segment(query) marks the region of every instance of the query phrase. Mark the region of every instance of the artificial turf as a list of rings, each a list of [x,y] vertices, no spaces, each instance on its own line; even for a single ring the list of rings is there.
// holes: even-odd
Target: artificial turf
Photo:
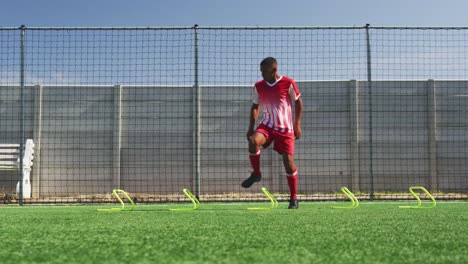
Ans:
[[[202,204],[197,211],[168,211],[169,208],[180,207],[180,204],[149,205],[137,205],[134,211],[114,212],[97,212],[96,208],[105,208],[110,206],[48,206],[0,207],[0,233],[3,242],[0,248],[0,263],[251,263],[468,263],[468,202],[453,202],[439,203],[435,209],[399,209],[398,205],[409,204],[384,202],[364,203],[354,210],[332,209],[332,203],[306,203],[302,202],[299,210],[288,210],[286,203],[280,203],[279,208],[272,210],[252,211],[245,208],[263,206],[268,207],[267,203]]]

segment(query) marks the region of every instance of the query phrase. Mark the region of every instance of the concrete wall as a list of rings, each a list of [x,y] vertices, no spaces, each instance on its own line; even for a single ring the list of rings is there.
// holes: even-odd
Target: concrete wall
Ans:
[[[349,186],[355,191],[405,191],[411,185],[423,185],[434,191],[468,191],[467,144],[468,81],[376,81],[372,82],[372,97],[369,97],[369,83],[359,81],[298,82],[304,100],[303,136],[296,144],[296,159],[300,180],[300,192],[311,194],[334,192],[342,186]],[[25,105],[25,134],[36,141],[36,154],[32,177],[33,194],[42,196],[105,193],[117,187],[133,192],[156,194],[169,194],[179,192],[183,188],[193,188],[196,154],[194,143],[194,130],[196,119],[193,110],[196,89],[188,86],[50,86],[26,86]],[[252,90],[250,86],[201,86],[200,139],[200,177],[202,194],[216,194],[228,192],[257,192],[262,185],[273,191],[288,191],[280,156],[270,149],[262,151],[262,167],[264,178],[261,185],[247,191],[241,189],[240,182],[250,174],[245,133],[247,129]],[[0,143],[19,143],[19,87],[0,86]],[[15,188],[17,173],[0,171],[0,187],[7,191]],[[372,129],[372,146],[370,133]]]

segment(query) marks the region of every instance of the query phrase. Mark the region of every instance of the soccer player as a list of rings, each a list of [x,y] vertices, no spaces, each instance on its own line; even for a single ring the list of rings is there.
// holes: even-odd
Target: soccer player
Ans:
[[[302,133],[301,129],[302,101],[300,92],[296,84],[293,79],[278,74],[278,64],[276,59],[272,57],[266,57],[260,64],[260,69],[263,79],[255,84],[253,91],[253,103],[250,112],[250,121],[247,133],[249,156],[253,171],[249,178],[242,182],[241,187],[248,188],[261,180],[260,163],[260,147],[266,148],[274,141],[274,145],[273,149],[279,153],[282,157],[284,167],[286,171],[288,184],[290,193],[289,209],[298,209],[297,190],[297,170],[294,161],[294,155],[295,139],[299,139]],[[263,118],[254,132],[254,126],[261,110],[263,114]],[[292,106],[293,101],[295,117],[293,121]]]

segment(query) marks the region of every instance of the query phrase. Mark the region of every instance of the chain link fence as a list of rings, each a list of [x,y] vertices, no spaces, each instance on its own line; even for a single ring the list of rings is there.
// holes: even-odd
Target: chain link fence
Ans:
[[[279,61],[279,73],[297,80],[305,107],[302,121],[303,137],[297,141],[295,157],[299,175],[299,198],[303,200],[341,200],[340,187],[347,186],[361,199],[407,199],[409,186],[424,186],[439,199],[468,199],[468,138],[466,114],[468,110],[468,28],[374,27],[368,25],[359,27],[198,27],[90,28],[0,28],[0,151],[0,199],[7,203],[107,202],[114,188],[127,190],[139,202],[177,201],[183,199],[182,188],[188,188],[203,201],[247,201],[263,199],[260,188],[265,186],[281,200],[288,197],[286,175],[279,155],[269,148],[262,152],[263,181],[246,191],[239,185],[251,173],[245,136],[247,131],[253,84],[260,79],[259,64],[264,57],[273,56]],[[28,138],[34,142],[32,164],[26,159]]]

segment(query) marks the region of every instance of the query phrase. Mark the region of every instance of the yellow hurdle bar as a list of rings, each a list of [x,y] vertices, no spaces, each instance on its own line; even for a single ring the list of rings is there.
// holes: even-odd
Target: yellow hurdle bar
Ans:
[[[262,186],[262,191],[265,195],[266,196],[270,199],[271,205],[270,207],[252,208],[246,208],[249,210],[270,210],[278,207],[278,202],[274,196],[269,192],[267,188],[263,187]]]
[[[121,205],[121,207],[119,208],[100,209],[97,209],[97,211],[106,212],[115,212],[126,211],[130,211],[134,210],[135,205],[133,201],[127,193],[123,190],[118,189],[114,189],[112,193],[114,195]],[[120,193],[128,200],[131,205],[131,208],[127,209],[125,208],[125,204],[121,198],[120,197],[118,193]]]
[[[346,187],[342,187],[340,190],[341,192],[351,200],[352,204],[349,206],[335,206],[331,208],[338,209],[353,209],[358,207],[359,206],[359,202],[358,200],[352,192]]]
[[[431,209],[435,207],[436,206],[436,202],[434,197],[433,197],[428,190],[421,186],[411,186],[409,189],[410,193],[415,197],[418,203],[416,206],[399,206],[399,208],[406,209]],[[432,203],[430,206],[426,206],[424,207],[422,206],[422,202],[419,196],[414,190],[420,190],[422,191],[431,199]]]
[[[200,204],[199,200],[190,192],[190,190],[184,188],[183,191],[183,193],[188,197],[186,198],[190,199],[193,205],[193,207],[191,208],[181,208],[169,209],[172,211],[189,211],[196,210],[199,208]]]

